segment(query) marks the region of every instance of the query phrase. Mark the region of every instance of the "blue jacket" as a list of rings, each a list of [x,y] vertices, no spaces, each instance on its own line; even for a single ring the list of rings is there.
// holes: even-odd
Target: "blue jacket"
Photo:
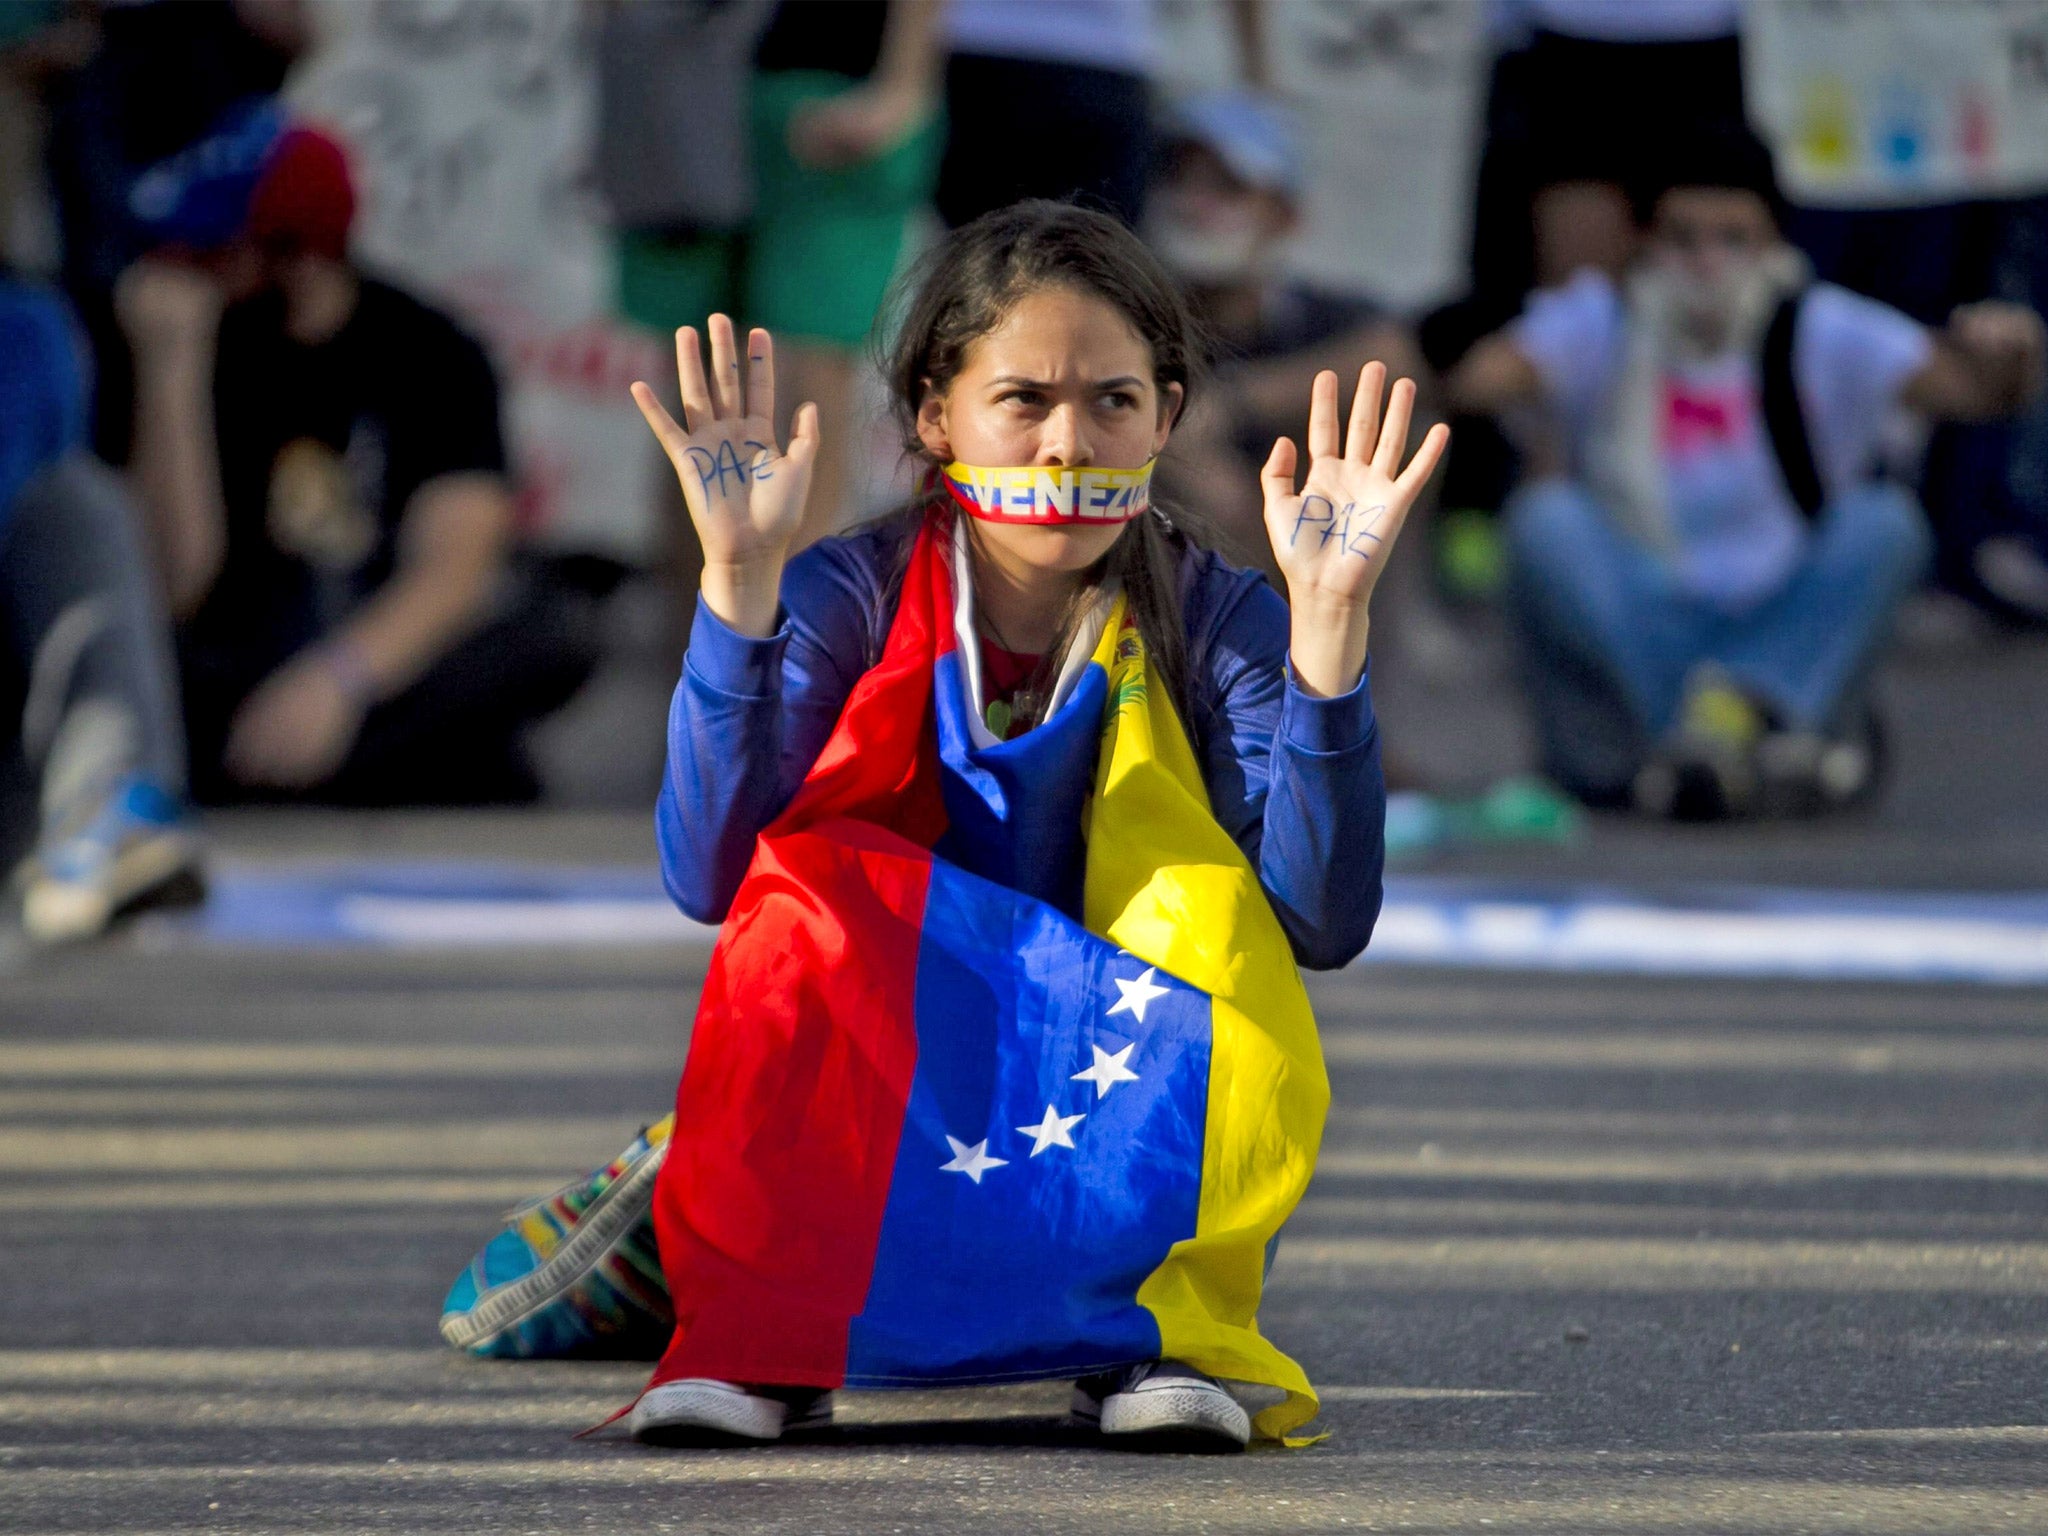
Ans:
[[[37,474],[85,440],[88,393],[76,335],[64,302],[49,291],[0,275],[0,537],[5,535],[18,494]]]
[[[1302,966],[1333,969],[1364,949],[1381,904],[1386,790],[1367,676],[1345,696],[1317,700],[1299,690],[1287,665],[1289,612],[1261,575],[1236,569],[1211,553],[1190,551],[1181,571],[1194,717],[1188,724],[1215,815],[1255,868]],[[756,641],[733,632],[699,602],[669,721],[667,768],[655,815],[666,889],[685,913],[704,922],[721,922],[751,859],[757,834],[786,806],[824,746],[856,679],[879,659],[894,612],[886,587],[911,526],[897,518],[815,545],[790,562],[782,582],[783,624],[772,637]]]

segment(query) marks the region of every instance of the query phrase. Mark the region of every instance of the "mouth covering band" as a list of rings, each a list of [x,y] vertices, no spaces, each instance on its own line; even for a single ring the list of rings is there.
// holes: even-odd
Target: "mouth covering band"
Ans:
[[[953,499],[970,515],[987,522],[1035,525],[1118,524],[1132,520],[1150,509],[1149,488],[1156,459],[1136,468],[1070,467],[1053,466],[981,467],[955,461],[940,472]]]

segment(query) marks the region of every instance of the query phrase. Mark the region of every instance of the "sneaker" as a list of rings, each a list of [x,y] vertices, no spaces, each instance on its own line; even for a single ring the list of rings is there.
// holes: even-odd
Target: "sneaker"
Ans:
[[[1830,744],[1818,733],[1799,731],[1777,731],[1768,733],[1758,745],[1756,757],[1763,805],[1771,817],[1798,819],[1818,816],[1827,807],[1820,772]]]
[[[2048,622],[2048,563],[2037,548],[2023,538],[2003,536],[1986,539],[1977,545],[1971,556],[1972,569],[1982,587],[2014,616],[2036,623]]]
[[[115,783],[106,795],[49,826],[24,868],[22,927],[31,941],[49,946],[99,936],[116,917],[146,905],[195,903],[204,897],[198,837],[178,800],[150,780],[134,775]]]
[[[735,1383],[705,1378],[685,1378],[652,1387],[641,1396],[628,1417],[627,1426],[632,1438],[644,1444],[671,1447],[710,1446],[773,1442],[789,1431],[821,1427],[831,1422],[831,1393],[812,1389],[750,1389]]]
[[[1759,745],[1757,759],[1765,806],[1772,814],[1791,817],[1810,817],[1867,806],[1881,793],[1886,765],[1886,742],[1882,719],[1866,705],[1839,734],[1779,731],[1768,734]]]
[[[1703,671],[1688,689],[1679,721],[1667,747],[1637,778],[1633,793],[1638,809],[1649,815],[1684,821],[1710,821],[1745,815],[1755,808],[1758,788],[1755,752],[1768,724],[1765,711],[1717,673]]]
[[[1863,804],[1873,797],[1881,782],[1881,746],[1865,739],[1830,741],[1822,751],[1816,769],[1816,776],[1825,808],[1835,809]]]
[[[1250,1419],[1243,1407],[1213,1378],[1181,1362],[1166,1360],[1147,1363],[1119,1372],[1077,1381],[1070,1411],[1073,1419],[1106,1435],[1128,1436],[1155,1448],[1200,1451],[1227,1451],[1245,1448],[1251,1437]]]
[[[445,1300],[439,1329],[449,1345],[483,1358],[614,1358],[659,1360],[673,1333],[673,1319],[660,1263],[652,1215],[654,1189],[666,1157],[673,1115],[645,1128],[626,1150],[594,1173],[509,1211],[501,1228],[457,1277]]]

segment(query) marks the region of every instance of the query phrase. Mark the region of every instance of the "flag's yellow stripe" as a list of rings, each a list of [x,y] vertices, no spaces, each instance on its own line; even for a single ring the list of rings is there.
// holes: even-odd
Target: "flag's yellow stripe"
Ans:
[[[1087,928],[1214,996],[1208,1103],[1196,1234],[1176,1245],[1137,1293],[1159,1324],[1163,1353],[1214,1375],[1282,1389],[1287,1398],[1255,1416],[1258,1433],[1280,1439],[1315,1415],[1318,1400],[1301,1368],[1257,1331],[1257,1318],[1267,1247],[1306,1190],[1315,1160],[1330,1095],[1314,1018],[1287,940],[1244,854],[1215,820],[1190,744],[1119,603],[1093,659],[1108,673],[1110,702],[1090,816],[1084,914]]]

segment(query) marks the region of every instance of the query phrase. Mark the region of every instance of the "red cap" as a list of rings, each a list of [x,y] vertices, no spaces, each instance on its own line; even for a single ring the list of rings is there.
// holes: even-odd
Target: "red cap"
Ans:
[[[284,132],[267,157],[251,196],[246,233],[260,244],[344,259],[355,210],[355,192],[344,149],[336,140],[317,130],[295,126]]]

